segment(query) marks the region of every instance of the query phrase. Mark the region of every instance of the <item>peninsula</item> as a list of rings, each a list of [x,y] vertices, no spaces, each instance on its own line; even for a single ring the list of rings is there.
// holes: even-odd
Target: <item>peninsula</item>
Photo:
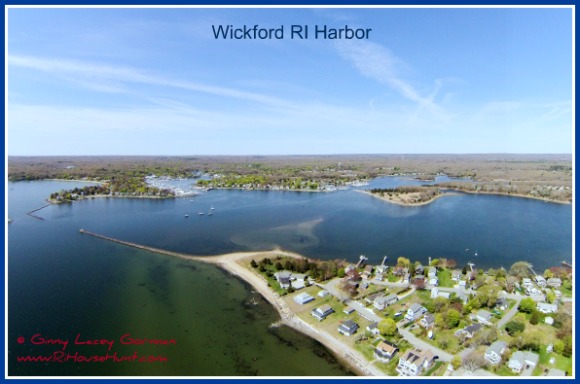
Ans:
[[[252,285],[280,314],[281,322],[319,341],[360,375],[377,376],[561,376],[572,374],[572,275],[570,267],[553,267],[538,275],[527,262],[515,262],[508,271],[503,269],[483,271],[466,264],[461,271],[452,259],[430,259],[428,267],[399,256],[396,265],[366,265],[362,255],[356,265],[342,261],[323,261],[308,259],[298,254],[277,249],[263,252],[243,252],[214,256],[195,256],[141,245],[81,230],[81,233],[125,245],[181,259],[214,264]],[[528,362],[525,366],[518,363],[521,354]]]

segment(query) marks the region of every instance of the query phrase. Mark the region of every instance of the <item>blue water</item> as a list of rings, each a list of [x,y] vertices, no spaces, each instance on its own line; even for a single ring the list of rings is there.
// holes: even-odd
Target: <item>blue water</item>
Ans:
[[[250,288],[216,268],[198,263],[189,263],[124,247],[79,234],[80,228],[125,240],[197,255],[211,255],[243,250],[263,250],[279,247],[316,258],[357,261],[360,254],[366,255],[372,263],[379,263],[388,254],[388,264],[394,264],[400,255],[426,263],[429,256],[452,258],[461,266],[470,261],[480,268],[510,267],[516,261],[527,260],[537,272],[572,259],[572,206],[505,196],[459,194],[442,197],[425,206],[407,207],[391,204],[353,190],[330,193],[306,193],[271,191],[214,190],[195,197],[168,200],[99,198],[45,208],[35,213],[46,220],[35,219],[25,213],[45,204],[43,200],[53,191],[70,188],[72,184],[46,181],[8,183],[8,216],[14,221],[8,226],[9,346],[10,356],[53,350],[55,346],[45,347],[14,342],[18,336],[28,337],[39,332],[56,338],[81,332],[92,337],[119,337],[120,329],[146,337],[177,338],[179,345],[163,349],[170,357],[170,364],[58,364],[18,363],[9,358],[9,373],[21,375],[309,375],[343,375],[348,373],[319,345],[286,328],[273,329],[267,327],[278,319],[274,310],[262,302],[255,306],[245,305],[253,295]],[[372,182],[367,188],[395,186],[408,180],[385,178]]]

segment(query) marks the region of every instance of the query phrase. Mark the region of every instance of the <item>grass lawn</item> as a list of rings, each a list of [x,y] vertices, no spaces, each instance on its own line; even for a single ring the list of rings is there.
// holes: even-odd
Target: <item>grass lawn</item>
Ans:
[[[539,353],[540,357],[538,366],[542,369],[542,373],[544,368],[548,369],[552,368],[556,368],[564,371],[565,372],[571,372],[572,368],[572,358],[568,358],[553,352],[548,354],[545,349],[546,348],[542,348]],[[555,358],[555,361],[553,365],[549,362],[550,358]]]
[[[506,365],[502,365],[502,366],[496,369],[495,372],[498,376],[519,376],[511,371]]]
[[[380,362],[378,361],[374,363],[375,367],[379,368],[382,371],[388,376],[397,376],[396,368],[398,364],[399,360],[398,356],[396,355],[392,360],[387,363]]]
[[[453,287],[455,283],[456,282],[452,280],[452,276],[451,271],[447,269],[442,269],[444,270],[439,271],[437,275],[439,283],[439,286],[444,287]]]
[[[442,369],[445,370],[446,368],[446,364],[445,364],[441,361],[436,361],[433,366],[426,372],[424,376],[441,376],[442,374],[442,372],[438,372]]]

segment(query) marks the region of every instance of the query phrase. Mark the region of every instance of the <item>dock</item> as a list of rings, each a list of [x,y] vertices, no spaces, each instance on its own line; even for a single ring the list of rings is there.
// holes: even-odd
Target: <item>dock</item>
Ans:
[[[565,261],[562,261],[561,264],[566,267],[571,268],[572,268],[572,264],[569,263]]]

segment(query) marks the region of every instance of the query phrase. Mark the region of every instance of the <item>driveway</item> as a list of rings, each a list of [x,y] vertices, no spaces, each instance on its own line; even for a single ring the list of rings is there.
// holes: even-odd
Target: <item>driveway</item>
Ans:
[[[436,356],[438,356],[440,361],[450,362],[454,356],[434,346],[422,340],[421,340],[412,334],[411,332],[404,328],[398,326],[398,329],[402,336],[415,347],[419,349],[428,349],[432,351]]]

